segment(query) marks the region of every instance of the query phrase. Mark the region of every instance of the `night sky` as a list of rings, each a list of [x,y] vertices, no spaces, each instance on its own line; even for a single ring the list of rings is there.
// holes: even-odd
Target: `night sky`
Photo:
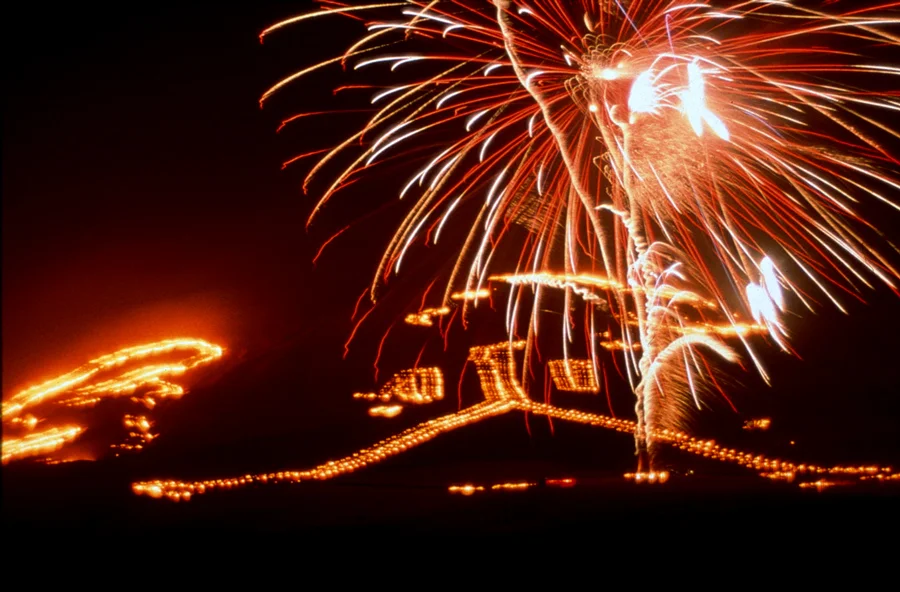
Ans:
[[[341,360],[354,303],[371,278],[377,258],[404,211],[383,197],[395,194],[396,177],[388,175],[346,193],[308,233],[303,227],[316,196],[300,190],[305,164],[282,172],[281,163],[298,153],[327,146],[345,130],[339,120],[312,121],[276,134],[280,120],[328,100],[352,107],[358,100],[330,97],[329,86],[353,79],[335,68],[259,108],[259,95],[282,77],[344,47],[361,27],[346,19],[286,30],[260,44],[257,35],[265,26],[306,9],[308,3],[255,3],[217,8],[160,2],[136,8],[68,5],[50,11],[36,3],[4,16],[6,97],[3,126],[3,289],[2,337],[3,397],[123,346],[177,336],[197,336],[227,346],[230,355],[220,370],[206,372],[203,385],[167,410],[159,445],[133,472],[244,471],[320,462],[392,432],[394,426],[375,425],[349,397],[353,390],[374,389],[371,360],[383,330],[417,301],[400,287],[365,331],[345,362]],[[826,462],[900,462],[900,368],[897,341],[900,330],[900,298],[881,287],[867,296],[868,304],[849,302],[849,317],[828,309],[788,320],[801,360],[766,352],[774,387],[765,387],[750,372],[733,375],[738,416],[723,404],[700,415],[696,427],[716,436],[748,417],[773,416],[784,439],[796,439],[803,458]],[[557,441],[540,429],[530,439],[519,417],[503,423],[495,459],[563,458],[614,442],[628,465],[629,438],[558,434]],[[468,473],[458,465],[476,457],[493,436],[488,429],[420,454],[411,464],[445,485],[438,467],[452,464],[461,479]],[[337,239],[314,268],[312,260],[321,242],[348,222],[370,216]],[[379,383],[411,352],[391,350]],[[898,237],[900,214],[880,226],[887,236]],[[631,404],[623,382],[618,389],[623,414]],[[462,351],[479,337],[459,335]],[[405,415],[403,425],[430,415]]]

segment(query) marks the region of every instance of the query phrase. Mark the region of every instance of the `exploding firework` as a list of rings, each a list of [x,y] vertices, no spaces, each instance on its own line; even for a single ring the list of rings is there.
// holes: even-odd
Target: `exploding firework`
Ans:
[[[317,69],[339,64],[348,70],[377,70],[385,81],[370,92],[371,111],[360,129],[322,155],[304,180],[305,191],[321,176],[327,179],[310,220],[344,187],[382,168],[419,160],[422,164],[397,191],[412,204],[380,260],[371,289],[372,298],[415,246],[440,241],[448,223],[465,228],[440,306],[449,306],[453,291],[479,292],[507,244],[517,260],[513,276],[555,277],[565,293],[563,344],[573,340],[572,298],[592,295],[584,326],[592,361],[599,359],[595,314],[610,314],[618,323],[627,378],[636,396],[638,450],[654,449],[651,434],[681,425],[688,410],[698,407],[712,369],[704,354],[735,362],[738,352],[714,334],[686,331],[687,326],[726,322],[765,380],[769,380],[742,327],[741,317],[752,317],[778,347],[789,352],[787,328],[779,317],[789,298],[812,310],[821,298],[843,310],[842,295],[856,297],[876,280],[894,289],[898,273],[886,255],[889,243],[870,220],[879,207],[898,209],[890,195],[900,188],[890,145],[899,136],[888,120],[899,112],[898,67],[889,61],[898,48],[896,3],[824,2],[822,11],[786,1],[682,2],[668,0],[410,1],[348,6],[324,1],[322,10],[286,20],[262,32],[262,38],[303,20],[336,14],[362,21],[367,31],[343,53],[287,77],[263,94],[262,101]],[[537,338],[542,281],[523,281],[511,287],[506,324],[511,337]]]

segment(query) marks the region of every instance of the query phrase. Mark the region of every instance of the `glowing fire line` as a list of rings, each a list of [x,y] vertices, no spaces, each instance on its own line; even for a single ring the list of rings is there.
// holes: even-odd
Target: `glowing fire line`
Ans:
[[[179,501],[217,489],[228,489],[257,483],[298,482],[330,479],[359,470],[404,452],[456,429],[513,411],[524,411],[537,415],[610,429],[624,433],[634,433],[636,422],[531,401],[516,380],[513,350],[525,348],[525,341],[517,341],[511,345],[506,342],[491,346],[478,346],[471,349],[469,358],[475,365],[486,400],[463,410],[426,421],[343,458],[329,461],[307,470],[291,470],[224,478],[193,481],[153,480],[134,483],[133,490],[136,494]],[[655,436],[661,441],[693,454],[721,461],[736,463],[759,472],[778,471],[815,475],[841,474],[886,479],[892,476],[891,468],[871,467],[824,467],[792,463],[723,447],[710,440],[697,439],[683,432],[664,430]]]
[[[222,347],[198,339],[172,339],[128,348],[97,358],[70,372],[51,380],[21,391],[3,403],[2,417],[5,431],[23,429],[32,432],[20,437],[5,437],[2,442],[2,463],[57,450],[73,441],[87,429],[83,426],[73,425],[55,426],[33,431],[38,424],[47,421],[31,413],[39,413],[41,406],[53,404],[74,407],[85,407],[95,405],[103,399],[134,395],[137,391],[143,391],[142,397],[134,400],[152,409],[156,404],[156,398],[179,397],[186,391],[181,386],[168,381],[167,377],[182,375],[192,369],[219,359],[224,351]],[[177,351],[191,351],[195,353],[180,362],[165,364],[148,364],[122,373],[110,379],[93,381],[99,375],[145,359],[171,354]],[[124,424],[140,442],[146,442],[156,436],[150,432],[151,424],[146,417],[125,415]],[[141,449],[141,443],[134,445],[124,444],[115,446],[126,449]]]

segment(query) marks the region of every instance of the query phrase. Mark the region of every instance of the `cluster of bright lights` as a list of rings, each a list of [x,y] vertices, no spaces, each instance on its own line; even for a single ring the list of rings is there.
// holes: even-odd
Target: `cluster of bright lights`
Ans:
[[[820,479],[814,482],[805,482],[800,484],[799,487],[805,489],[815,489],[820,492],[832,487],[851,484],[850,482],[842,481],[832,481],[825,479]]]
[[[873,475],[864,475],[858,478],[862,481],[876,480],[880,482],[887,482],[900,481],[900,473],[892,473],[888,474],[883,471]]]
[[[397,416],[402,412],[403,408],[401,405],[379,405],[371,407],[368,411],[368,414],[373,417],[379,417],[392,418]]]
[[[545,414],[549,411],[559,416],[587,418],[601,417],[574,411],[557,410],[550,407],[531,403],[515,379],[515,361],[512,354],[513,350],[524,348],[524,341],[512,344],[502,343],[490,346],[476,346],[471,349],[469,358],[475,365],[486,400],[461,411],[427,421],[341,459],[324,463],[310,470],[270,473],[232,478],[191,482],[159,480],[137,483],[132,487],[135,493],[157,498],[164,498],[176,501],[189,499],[194,495],[217,489],[228,489],[252,483],[289,482],[330,479],[382,461],[433,439],[442,434],[516,409],[527,410]],[[623,428],[628,431],[628,422],[623,422]]]
[[[450,493],[460,494],[466,496],[470,496],[478,492],[485,492],[485,486],[478,486],[470,484],[463,485],[452,485],[447,488]]]
[[[467,290],[453,293],[450,297],[452,300],[461,301],[476,301],[480,299],[486,299],[490,297],[491,293],[489,289]]]
[[[515,366],[514,351],[524,349],[526,344],[523,339],[509,343],[505,342],[486,346],[475,346],[470,349],[469,360],[474,362],[484,396],[487,402],[527,402],[529,399],[515,377]]]
[[[312,469],[275,472],[222,479],[194,481],[157,480],[135,483],[132,490],[138,494],[177,501],[190,499],[195,495],[218,489],[230,489],[245,485],[330,479],[365,468],[413,448],[451,431],[516,410],[547,417],[609,429],[624,433],[633,433],[637,424],[633,421],[531,401],[516,379],[514,351],[524,349],[524,341],[472,347],[468,358],[474,363],[486,400],[463,410],[424,422],[341,459],[328,461]],[[788,471],[813,475],[826,474],[852,475],[886,479],[892,478],[891,468],[867,467],[834,467],[830,469],[811,465],[800,465],[722,447],[711,440],[699,440],[683,432],[663,430],[656,437],[687,452],[715,460],[738,463],[759,472]],[[650,473],[630,477],[643,482],[664,482],[668,477],[668,473],[655,471],[652,480]],[[483,486],[463,485],[449,491],[457,493],[484,491]],[[552,484],[563,487],[573,485],[574,481],[561,479]],[[501,484],[495,489],[509,489]]]
[[[547,365],[548,370],[556,388],[561,391],[587,393],[596,393],[600,390],[595,371],[595,366],[591,360],[575,359],[550,360]]]
[[[114,444],[110,447],[123,451],[138,451],[143,449],[143,447],[154,439],[159,435],[151,431],[153,424],[145,415],[135,416],[126,414],[123,419],[123,425],[127,431],[127,440],[119,444]]]
[[[490,491],[522,491],[533,487],[537,484],[530,482],[508,482],[495,484],[488,487],[469,484],[461,485],[452,485],[447,488],[450,493],[456,493],[469,496],[475,493]]]
[[[797,474],[792,471],[773,471],[769,472],[763,472],[759,475],[774,481],[780,481],[793,482]]]
[[[449,314],[451,310],[448,306],[439,307],[427,308],[408,315],[404,319],[407,324],[418,326],[431,327],[434,323],[434,319]]]
[[[771,419],[767,418],[761,418],[759,419],[754,419],[745,421],[743,425],[743,429],[749,431],[764,431],[769,429],[771,425]]]
[[[476,493],[480,493],[490,491],[498,492],[511,491],[523,491],[537,486],[539,483],[531,482],[506,482],[487,486],[470,484],[458,485],[452,485],[448,487],[448,491],[453,494],[460,494],[464,496],[470,496]],[[576,482],[575,478],[562,478],[558,479],[544,479],[543,484],[548,487],[569,488],[575,486]]]
[[[828,467],[812,464],[800,464],[721,446],[714,441],[694,438],[683,432],[664,431],[657,435],[681,450],[710,459],[737,464],[772,478],[786,478],[788,474],[799,475],[840,475],[860,478],[865,476],[875,478],[879,475],[888,476],[893,474],[892,468],[876,466],[838,466]]]
[[[83,426],[71,425],[50,426],[53,406],[90,407],[105,399],[132,395],[132,401],[151,409],[156,405],[158,399],[181,396],[186,391],[179,385],[169,382],[168,377],[181,375],[194,368],[221,358],[223,350],[220,346],[194,339],[173,339],[124,349],[96,359],[64,375],[27,389],[13,396],[3,404],[3,420],[6,436],[3,440],[3,462],[56,451],[73,441],[87,428]],[[150,432],[151,424],[145,416],[125,415],[124,424],[129,431],[129,441],[113,447],[125,450],[139,450],[156,435]],[[159,364],[147,363],[103,380],[103,375],[130,365],[183,351],[191,354],[179,362]],[[21,436],[9,436],[9,432],[23,429],[29,432]],[[39,424],[49,424],[38,431],[34,431]]]
[[[378,393],[354,393],[353,398],[369,401],[379,401],[386,403],[395,400],[405,404],[421,405],[444,399],[444,383],[442,371],[436,367],[406,369],[396,374],[382,386]],[[369,414],[374,417],[395,417],[401,413],[403,409],[402,405],[394,404],[392,405],[377,405],[369,409]]]
[[[651,471],[645,472],[627,473],[623,476],[627,479],[639,484],[645,483],[650,484],[661,484],[666,483],[669,479],[670,475],[668,471]]]

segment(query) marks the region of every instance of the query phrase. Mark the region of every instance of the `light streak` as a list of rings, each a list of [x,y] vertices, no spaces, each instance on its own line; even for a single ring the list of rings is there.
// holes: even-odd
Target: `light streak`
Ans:
[[[481,299],[489,298],[491,294],[490,290],[484,287],[483,289],[462,291],[451,294],[451,299],[459,301],[473,301]]]
[[[636,483],[648,483],[652,484],[657,483],[661,484],[666,483],[669,479],[670,474],[666,471],[652,471],[648,472],[627,473],[623,476],[628,480],[632,480]]]
[[[97,358],[64,375],[26,389],[3,402],[3,419],[4,433],[2,462],[53,452],[72,442],[89,427],[78,425],[50,426],[53,407],[91,407],[106,399],[126,397],[151,409],[155,407],[158,399],[177,398],[185,393],[183,386],[168,381],[169,377],[182,375],[190,370],[217,360],[225,353],[222,347],[198,339],[172,339],[123,349]],[[150,432],[151,424],[147,417],[126,415],[123,426],[130,432],[128,442],[112,447],[128,450],[140,448],[156,436]],[[177,362],[157,363],[152,362],[182,351],[190,354]],[[35,431],[40,424],[47,424]]]
[[[533,488],[539,485],[538,483],[522,481],[523,482],[510,482],[498,483],[490,485],[476,485],[472,484],[452,485],[448,487],[448,492],[465,496],[470,496],[476,493],[491,492],[509,492],[522,491]],[[552,487],[569,488],[575,486],[576,480],[572,478],[563,478],[559,479],[544,479],[543,486]]]

